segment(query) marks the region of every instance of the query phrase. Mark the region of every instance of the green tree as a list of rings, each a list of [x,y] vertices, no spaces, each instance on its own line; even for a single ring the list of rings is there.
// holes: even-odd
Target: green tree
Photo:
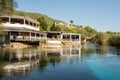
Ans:
[[[71,33],[77,33],[78,32],[78,28],[71,28],[70,31],[71,29]]]
[[[96,30],[91,28],[90,26],[86,26],[84,29],[86,32],[86,36],[92,37],[96,35],[95,34],[98,32]]]
[[[71,25],[75,22],[72,20],[70,20]]]
[[[49,27],[44,17],[40,17],[40,19],[39,17],[37,21],[41,22],[40,23],[40,31],[48,31]]]
[[[0,15],[4,14],[9,15],[13,14],[14,9],[17,7],[17,2],[16,4],[15,0],[0,0]],[[2,26],[1,25],[1,18],[0,21],[0,35],[2,35],[6,34],[4,31],[5,28]]]
[[[108,34],[114,34],[110,31],[105,32]]]
[[[65,32],[69,33],[70,32],[71,32],[70,28],[69,28],[65,26],[66,27],[62,27],[62,31]]]
[[[4,14],[11,15],[16,7],[17,7],[17,4],[15,0],[0,0],[0,14]]]
[[[2,26],[0,26],[0,35],[5,35],[7,33],[3,30],[6,29]]]
[[[61,31],[62,29],[60,28],[62,27],[57,25],[56,27],[55,23],[50,27],[50,31]]]

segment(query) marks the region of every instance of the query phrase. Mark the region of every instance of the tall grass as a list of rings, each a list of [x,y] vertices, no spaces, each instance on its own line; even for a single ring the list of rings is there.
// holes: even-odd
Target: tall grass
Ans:
[[[111,35],[108,42],[110,45],[120,47],[120,34],[113,34],[115,35]]]
[[[92,41],[96,43],[102,45],[106,45],[107,43],[108,45],[109,35],[104,33],[99,32],[101,33],[98,33],[94,36]]]
[[[103,45],[109,44],[109,45],[113,46],[120,47],[120,34],[113,34],[101,33],[97,33],[93,38],[93,40],[92,41],[98,44]]]

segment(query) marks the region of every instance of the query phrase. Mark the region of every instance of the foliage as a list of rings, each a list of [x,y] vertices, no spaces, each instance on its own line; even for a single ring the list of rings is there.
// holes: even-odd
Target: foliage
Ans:
[[[42,54],[39,61],[39,68],[43,73],[44,71],[47,66],[49,61],[46,55],[44,54]]]
[[[45,39],[41,40],[41,45],[43,43],[44,44],[48,42],[46,41],[48,40]]]
[[[17,2],[16,4],[15,0],[0,0],[0,14],[6,14],[11,15],[13,12],[15,7],[16,9],[17,6]]]
[[[5,35],[7,33],[3,30],[6,29],[2,26],[0,26],[0,35]]]
[[[108,34],[114,34],[110,31],[105,32]]]
[[[14,15],[22,16],[26,16],[32,18],[32,19],[37,20],[42,17],[44,17],[44,18],[47,23],[49,27],[52,26],[55,21],[60,22],[58,20],[54,20],[54,19],[47,16],[43,14],[38,13],[34,13],[21,11],[15,11]]]
[[[109,40],[109,44],[113,46],[117,46],[120,47],[120,34],[114,34],[110,36]]]
[[[56,27],[55,23],[50,27],[50,31],[61,31],[62,29],[60,28],[62,27],[57,25]]]
[[[98,33],[94,36],[92,41],[99,44],[104,45],[108,44],[109,36],[107,34],[100,32]]]
[[[70,23],[73,24],[75,22],[72,20],[70,20]]]
[[[86,26],[84,29],[84,31],[85,35],[91,37],[95,36],[95,35],[97,31],[96,30],[91,28],[90,26]]]
[[[78,32],[78,28],[71,28],[70,31],[72,33],[77,33]]]
[[[48,25],[44,17],[40,17],[41,18],[38,18],[39,23],[40,21],[40,30],[43,31],[48,31]]]
[[[4,70],[0,65],[0,80],[4,75]]]

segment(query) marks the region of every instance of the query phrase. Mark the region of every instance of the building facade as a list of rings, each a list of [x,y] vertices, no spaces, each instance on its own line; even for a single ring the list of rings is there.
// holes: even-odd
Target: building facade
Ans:
[[[16,42],[20,42],[18,41],[23,42],[39,42],[40,40],[40,38],[42,35],[39,31],[40,24],[38,24],[40,23],[30,18],[21,16],[9,16],[3,15],[5,16],[0,16],[1,21],[1,25],[6,29],[4,29],[7,34],[4,36],[2,36],[5,42],[5,43]]]

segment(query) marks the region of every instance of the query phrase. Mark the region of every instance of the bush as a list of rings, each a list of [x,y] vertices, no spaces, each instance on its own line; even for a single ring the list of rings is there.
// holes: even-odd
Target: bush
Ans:
[[[48,40],[45,39],[41,40],[42,45],[43,44],[46,44],[48,42],[46,41]]]
[[[104,45],[108,44],[109,36],[107,34],[103,33],[99,32],[101,33],[98,33],[94,36],[92,41],[99,44]]]
[[[109,38],[109,44],[113,46],[117,46],[120,47],[120,34],[116,35],[115,34],[113,35]]]

